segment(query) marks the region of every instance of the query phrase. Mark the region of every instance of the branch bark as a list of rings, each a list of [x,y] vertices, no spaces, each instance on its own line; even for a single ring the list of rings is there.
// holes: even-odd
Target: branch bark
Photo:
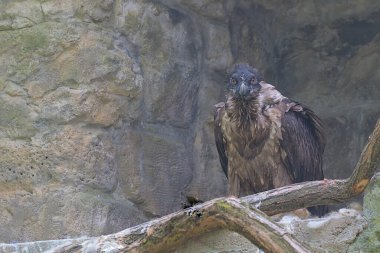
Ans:
[[[295,252],[299,253],[309,252],[307,249],[285,232],[282,228],[270,221],[266,214],[270,215],[316,205],[342,203],[362,193],[375,173],[380,161],[380,119],[363,151],[351,177],[345,180],[326,180],[309,182],[292,185],[238,199],[234,198],[222,198],[209,201],[182,212],[176,212],[115,234],[91,239],[75,245],[57,248],[51,252],[81,252],[91,250],[96,251],[117,252],[170,252],[191,237],[198,236],[210,231],[223,228],[234,231],[244,236],[253,243],[267,252]]]
[[[204,233],[224,228],[239,233],[266,252],[291,253],[306,253],[310,252],[307,248],[298,242],[282,228],[271,221],[265,213],[253,208],[235,197],[221,198],[212,200],[183,211],[174,213],[168,215],[120,232],[116,234],[90,239],[79,244],[56,248],[51,252],[87,252],[89,248],[97,252],[147,252],[151,253],[166,252],[172,252],[190,238],[201,235]]]

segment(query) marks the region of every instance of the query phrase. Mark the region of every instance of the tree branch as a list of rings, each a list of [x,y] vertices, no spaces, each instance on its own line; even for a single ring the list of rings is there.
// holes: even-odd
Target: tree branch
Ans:
[[[90,239],[79,244],[56,248],[51,252],[82,252],[88,250],[90,246],[98,251],[96,252],[147,252],[151,253],[166,252],[172,252],[190,238],[201,235],[205,233],[219,229],[227,229],[243,235],[254,244],[261,248],[266,252],[291,253],[306,253],[311,252],[290,236],[283,228],[272,222],[266,214],[256,209],[251,208],[235,197],[215,199],[186,210],[168,215],[120,232],[116,234]]]
[[[309,251],[289,235],[280,227],[269,220],[266,214],[270,215],[316,205],[333,204],[345,202],[363,192],[376,171],[380,161],[380,119],[363,151],[351,177],[345,180],[326,180],[309,182],[292,185],[245,197],[240,199],[232,198],[225,198],[215,199],[193,207],[184,211],[174,213],[125,230],[115,234],[90,239],[74,245],[62,246],[50,252],[81,252],[86,251],[127,252],[170,252],[190,238],[201,235],[207,232],[223,228],[234,231],[244,236],[253,243],[267,252],[290,252],[303,253]]]

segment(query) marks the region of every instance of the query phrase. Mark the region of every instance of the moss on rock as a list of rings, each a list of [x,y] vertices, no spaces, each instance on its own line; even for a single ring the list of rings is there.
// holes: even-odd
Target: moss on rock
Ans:
[[[380,173],[375,175],[375,176],[368,187],[365,194],[364,201],[364,214],[369,223],[369,227],[361,234],[360,234],[356,240],[349,249],[348,252],[365,252],[372,253],[379,252],[380,246]]]

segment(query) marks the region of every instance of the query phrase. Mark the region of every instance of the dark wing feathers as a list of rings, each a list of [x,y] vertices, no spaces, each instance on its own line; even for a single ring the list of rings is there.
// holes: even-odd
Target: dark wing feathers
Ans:
[[[282,158],[288,172],[294,181],[296,183],[306,181],[319,180],[324,178],[322,167],[322,156],[325,143],[322,131],[322,125],[320,120],[311,110],[304,106],[298,104],[290,108],[290,109],[284,116],[282,119],[282,136],[281,147],[286,155]]]
[[[218,152],[221,165],[224,172],[227,178],[228,178],[228,159],[226,155],[225,144],[226,146],[222,132],[221,125],[221,118],[223,114],[225,109],[224,107],[225,103],[220,103],[216,105],[215,104],[216,110],[214,116],[214,133],[216,145]]]
[[[282,160],[286,168],[294,183],[324,179],[324,176],[322,166],[322,157],[325,144],[325,139],[323,133],[323,127],[319,118],[308,108],[300,104],[296,103],[296,105],[292,106],[282,119],[282,140],[280,144],[284,154]],[[310,212],[315,215],[321,216],[327,212],[326,206],[309,207]]]

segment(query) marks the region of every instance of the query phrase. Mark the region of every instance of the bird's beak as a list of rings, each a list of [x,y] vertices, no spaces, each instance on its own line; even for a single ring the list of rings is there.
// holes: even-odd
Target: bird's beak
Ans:
[[[249,93],[249,89],[247,85],[246,86],[244,82],[243,82],[240,87],[239,90],[239,95],[243,96],[243,97],[247,95]]]

